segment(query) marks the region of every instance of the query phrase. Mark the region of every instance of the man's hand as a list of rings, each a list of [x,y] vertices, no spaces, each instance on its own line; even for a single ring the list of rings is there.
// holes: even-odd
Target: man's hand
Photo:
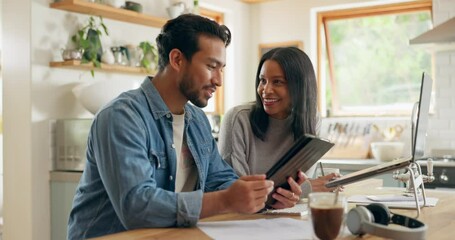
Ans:
[[[273,181],[266,180],[265,175],[255,175],[243,176],[228,188],[224,194],[224,204],[227,209],[231,212],[246,213],[254,213],[260,210],[265,207],[265,201],[267,200],[267,196],[273,189]]]
[[[242,213],[255,213],[265,207],[265,201],[267,200],[267,196],[273,189],[273,181],[267,180],[264,174],[260,175],[251,175],[242,177],[235,182],[228,188],[223,190],[212,192],[204,193],[202,203],[200,218],[203,218],[219,214],[231,212]]]

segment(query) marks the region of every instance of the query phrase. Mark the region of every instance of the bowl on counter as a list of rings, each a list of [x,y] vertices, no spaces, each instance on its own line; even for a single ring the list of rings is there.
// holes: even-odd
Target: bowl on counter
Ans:
[[[404,143],[402,142],[372,142],[371,145],[371,149],[373,157],[377,160],[382,161],[390,161],[399,158],[403,156]]]
[[[118,79],[112,79],[110,80],[105,80],[87,83],[82,83],[73,88],[72,91],[81,105],[86,109],[94,115],[98,110],[116,97],[122,92],[137,88],[141,85],[142,80]]]

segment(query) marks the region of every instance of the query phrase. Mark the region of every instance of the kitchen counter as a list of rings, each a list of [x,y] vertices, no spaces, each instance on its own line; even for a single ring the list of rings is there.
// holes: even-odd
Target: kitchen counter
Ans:
[[[351,172],[356,171],[370,167],[375,166],[384,162],[379,161],[374,159],[321,159],[323,166],[329,168],[337,168],[344,172]],[[73,182],[78,183],[82,173],[81,171],[50,171],[50,180],[56,182]]]
[[[78,183],[82,174],[82,172],[80,171],[51,171],[50,174],[50,181],[53,182],[73,182]]]
[[[343,170],[350,171],[356,171],[374,166],[384,163],[384,162],[378,160],[372,159],[321,159],[321,161],[324,167],[333,168],[337,168],[343,171]]]

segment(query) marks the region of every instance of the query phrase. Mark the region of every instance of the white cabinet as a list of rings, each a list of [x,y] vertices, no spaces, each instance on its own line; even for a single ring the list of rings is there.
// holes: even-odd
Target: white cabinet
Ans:
[[[82,173],[80,172],[65,172],[54,171],[50,173],[51,183],[50,181],[51,189],[50,188],[51,196],[51,240],[62,240],[67,239],[67,227],[69,216],[71,209],[74,195],[79,182],[80,177]]]

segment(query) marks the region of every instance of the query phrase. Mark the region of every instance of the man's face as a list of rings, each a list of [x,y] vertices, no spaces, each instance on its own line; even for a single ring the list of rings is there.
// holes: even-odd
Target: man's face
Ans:
[[[223,71],[225,64],[226,54],[225,56],[226,49],[225,45],[221,39],[212,37],[200,36],[199,39],[199,48],[200,50],[193,55],[191,61],[187,61],[183,75],[182,80],[179,85],[180,91],[190,102],[199,107],[204,107],[208,104],[208,100],[212,97],[216,90],[216,87],[220,87],[222,84]]]

